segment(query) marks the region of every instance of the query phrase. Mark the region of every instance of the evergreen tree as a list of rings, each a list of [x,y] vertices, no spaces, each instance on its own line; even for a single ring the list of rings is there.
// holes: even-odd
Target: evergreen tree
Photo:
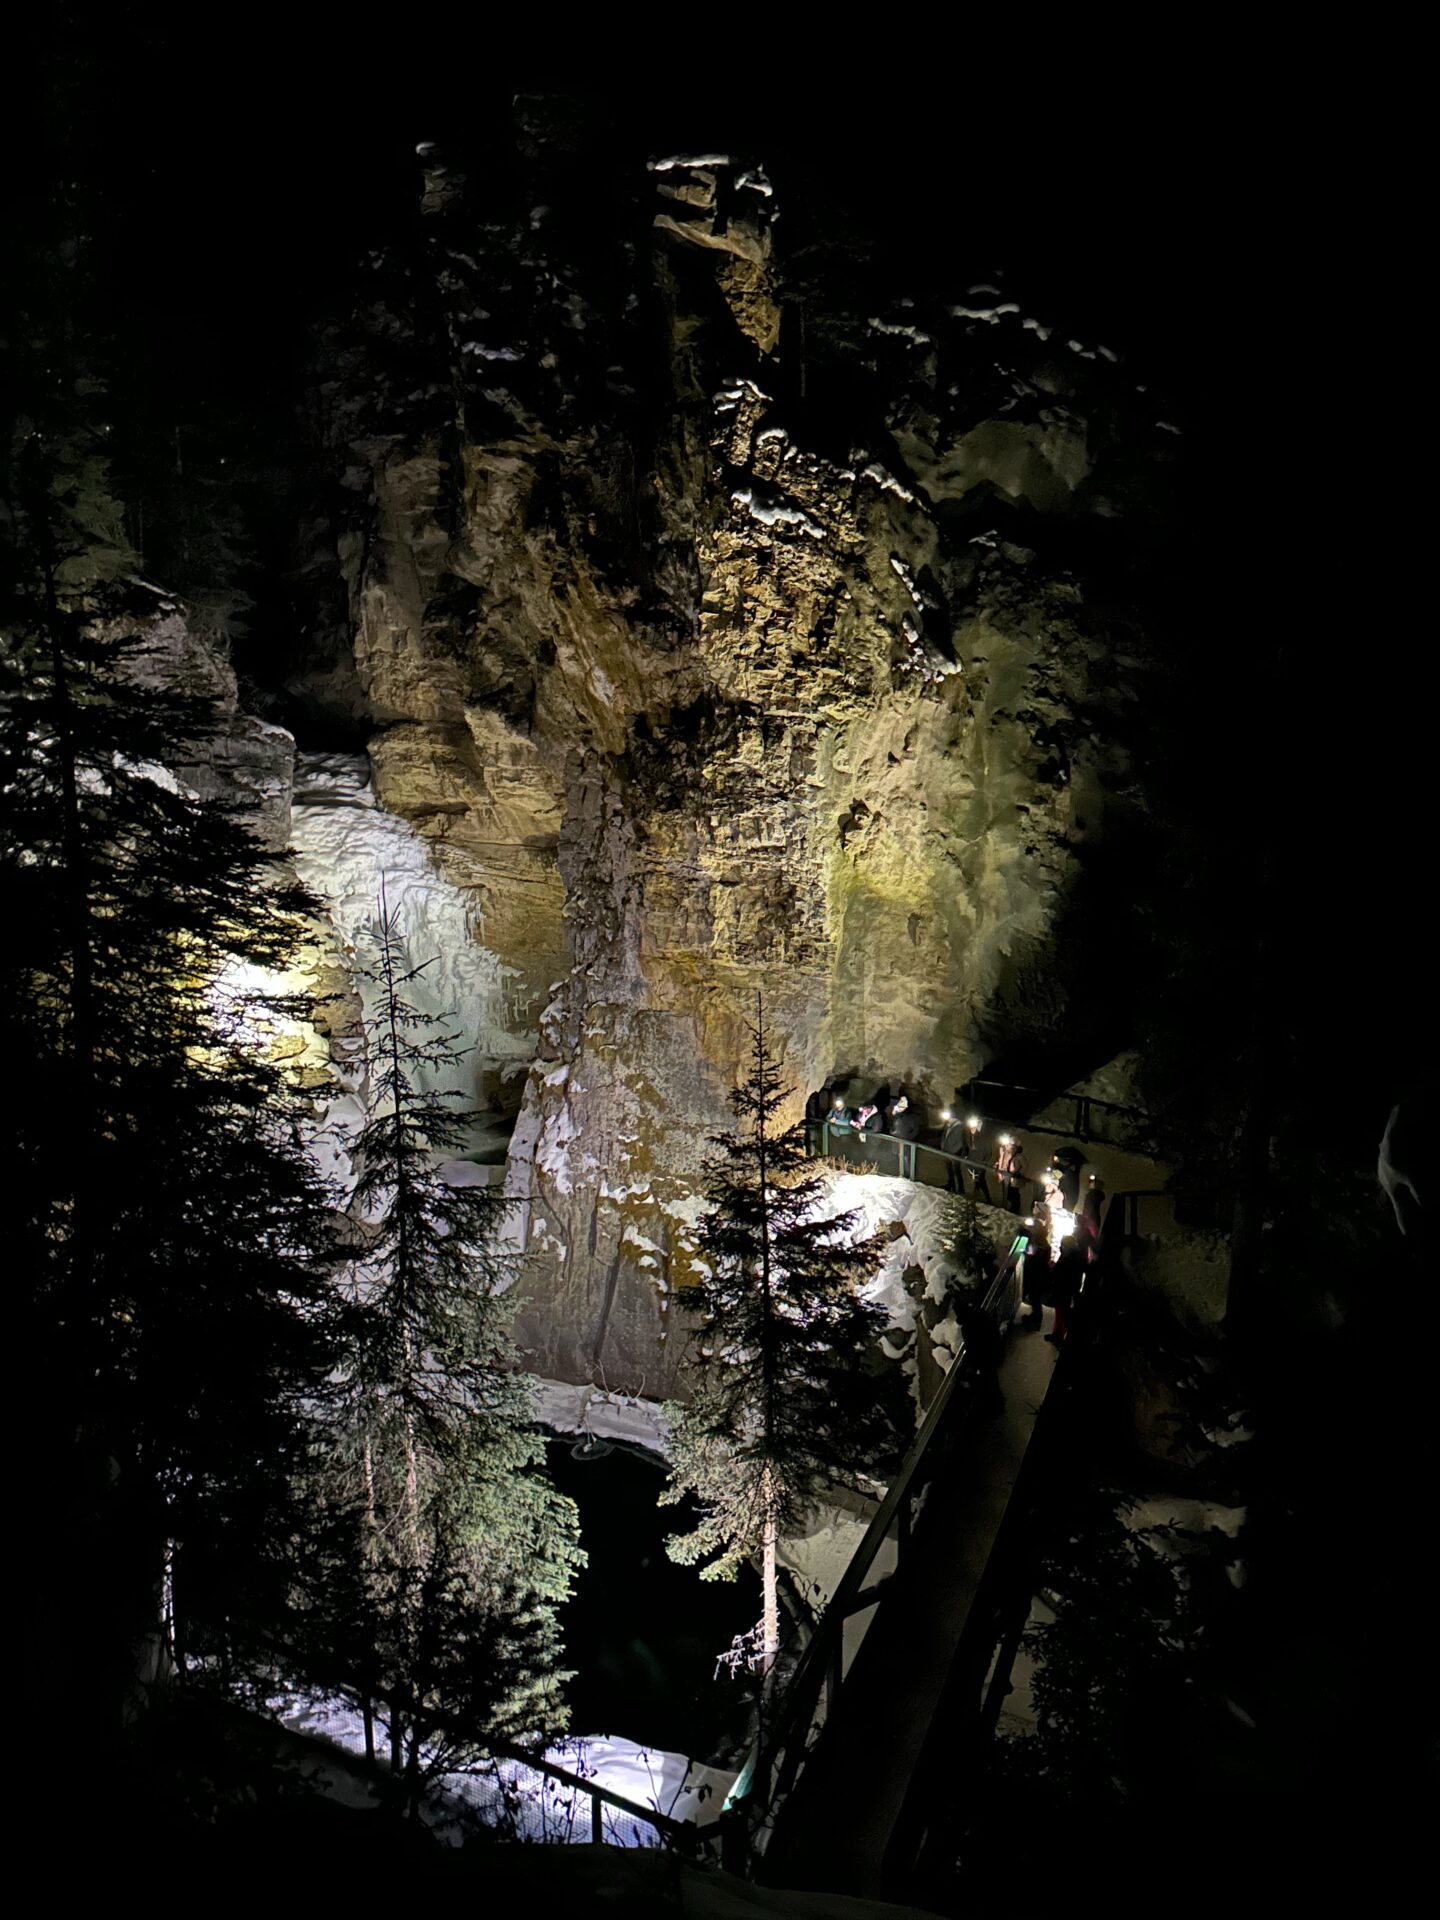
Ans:
[[[413,1810],[431,1771],[494,1740],[558,1731],[562,1703],[556,1611],[580,1562],[576,1509],[547,1480],[528,1387],[507,1336],[500,1294],[513,1275],[497,1240],[504,1200],[489,1186],[453,1187],[442,1178],[438,1164],[462,1147],[474,1115],[455,1110],[459,1095],[425,1094],[418,1078],[459,1058],[457,1044],[404,991],[423,968],[405,968],[394,919],[382,897],[370,980],[377,1010],[367,1023],[371,1069],[367,1117],[357,1141],[357,1253],[349,1268],[347,1334],[333,1398],[326,1494],[330,1544],[315,1563],[341,1562],[340,1580],[299,1592],[303,1639],[316,1663],[359,1693],[371,1729],[377,1697],[389,1726],[392,1759]]]
[[[693,1493],[702,1508],[698,1526],[668,1541],[668,1553],[680,1564],[704,1563],[701,1578],[731,1578],[744,1559],[760,1556],[764,1597],[757,1660],[768,1674],[780,1643],[776,1543],[821,1489],[869,1469],[896,1435],[875,1376],[865,1370],[885,1324],[884,1310],[865,1301],[858,1289],[874,1273],[874,1251],[850,1244],[855,1214],[823,1218],[824,1182],[807,1159],[803,1123],[777,1132],[776,1115],[792,1091],[781,1086],[764,1019],[763,998],[758,998],[750,1074],[730,1096],[739,1127],[712,1140],[716,1152],[705,1187],[710,1206],[698,1236],[708,1275],[680,1296],[702,1316],[690,1401],[666,1408],[673,1427],[670,1478],[660,1500],[672,1506]]]
[[[956,1273],[962,1285],[983,1295],[994,1278],[1000,1253],[992,1234],[983,1225],[976,1200],[968,1194],[952,1199],[942,1244],[953,1262]]]
[[[280,1065],[261,1056],[254,1021],[299,1014],[291,994],[226,995],[220,980],[237,962],[278,978],[303,940],[307,896],[280,881],[243,826],[195,800],[164,771],[179,742],[201,738],[213,723],[206,703],[145,686],[145,619],[90,543],[95,472],[66,458],[65,422],[28,426],[5,491],[11,558],[0,645],[0,883],[10,935],[0,956],[0,1042],[22,1097],[7,1102],[1,1151],[16,1181],[10,1224],[30,1353],[44,1358],[47,1390],[39,1425],[48,1480],[36,1518],[57,1585],[76,1582],[76,1684],[92,1714],[132,1685],[132,1643],[153,1629],[162,1585],[212,1616],[262,1604],[250,1587],[305,1446],[306,1404],[324,1375],[330,1199],[302,1147],[299,1111]],[[98,1610],[85,1602],[94,1559],[122,1568]]]
[[[1213,1626],[1234,1596],[1223,1573],[1224,1536],[1185,1535],[1178,1529],[1126,1527],[1123,1518],[1124,1492],[1098,1485],[1076,1485],[1063,1511],[1064,1527],[1040,1567],[1039,1588],[1054,1609],[1054,1618],[1026,1628],[1025,1644],[1034,1662],[1029,1684],[1035,1720],[1033,1732],[1007,1739],[998,1757],[1003,1774],[1032,1792],[1039,1788],[1059,1799],[1122,1800],[1154,1774],[1157,1756],[1193,1737],[1196,1686],[1206,1678],[1205,1619]]]

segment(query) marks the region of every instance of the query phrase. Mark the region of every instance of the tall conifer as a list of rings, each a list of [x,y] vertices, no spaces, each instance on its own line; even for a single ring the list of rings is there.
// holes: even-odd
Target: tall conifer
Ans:
[[[807,1157],[803,1123],[778,1130],[777,1115],[791,1094],[781,1083],[759,996],[750,1074],[731,1096],[738,1127],[713,1139],[715,1154],[705,1189],[711,1206],[698,1235],[708,1275],[680,1295],[699,1315],[690,1401],[666,1409],[673,1423],[671,1473],[661,1503],[676,1504],[692,1493],[702,1508],[698,1526],[668,1542],[669,1555],[682,1565],[702,1562],[701,1578],[731,1578],[744,1559],[760,1558],[764,1594],[757,1660],[768,1673],[780,1643],[776,1545],[821,1490],[866,1472],[895,1437],[876,1378],[866,1370],[886,1321],[883,1309],[865,1300],[861,1287],[874,1274],[874,1252],[853,1242],[854,1214],[825,1217],[825,1184]]]
[[[151,1628],[166,1584],[182,1621],[232,1615],[260,1602],[249,1590],[306,1444],[307,1406],[325,1372],[330,1199],[303,1148],[294,1090],[258,1041],[256,1023],[302,1012],[282,977],[303,939],[308,897],[281,877],[240,823],[189,795],[164,765],[215,725],[207,702],[147,686],[154,597],[126,585],[88,546],[94,471],[66,456],[62,429],[32,422],[21,434],[4,503],[12,557],[0,631],[0,897],[9,934],[0,955],[0,1044],[19,1093],[5,1104],[0,1153],[17,1182],[9,1223],[30,1354],[44,1365],[44,1531],[54,1534],[54,1575],[92,1594],[93,1561],[127,1569],[69,1630],[104,1670],[92,1675],[92,1708],[131,1685],[129,1644]],[[275,991],[226,992],[237,961]]]
[[[348,1329],[333,1399],[327,1502],[348,1601],[337,1613],[330,1595],[309,1587],[302,1598],[325,1645],[318,1657],[361,1697],[370,1727],[378,1699],[408,1806],[415,1807],[429,1773],[492,1740],[549,1735],[559,1729],[561,1710],[557,1608],[580,1561],[576,1510],[547,1480],[528,1387],[509,1341],[501,1295],[514,1273],[498,1242],[504,1200],[491,1186],[450,1184],[440,1167],[463,1146],[474,1116],[456,1109],[460,1096],[424,1092],[420,1079],[455,1062],[460,1048],[406,992],[422,967],[406,966],[393,914],[382,897],[368,977],[375,1009],[367,1024],[370,1077],[367,1115],[356,1145],[357,1251],[348,1271]]]

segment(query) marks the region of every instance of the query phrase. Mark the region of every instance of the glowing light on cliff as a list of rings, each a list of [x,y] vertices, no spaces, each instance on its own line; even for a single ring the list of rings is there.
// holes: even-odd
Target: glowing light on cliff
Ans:
[[[277,971],[233,956],[216,972],[205,993],[218,1026],[227,1037],[257,1057],[297,1069],[326,1062],[329,1052],[311,1022],[297,1016],[284,1005],[285,1001],[309,997],[314,982],[311,974],[297,967]]]

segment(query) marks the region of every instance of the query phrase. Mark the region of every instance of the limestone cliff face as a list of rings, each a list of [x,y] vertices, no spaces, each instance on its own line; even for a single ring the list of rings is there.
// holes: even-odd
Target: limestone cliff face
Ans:
[[[1102,722],[1125,699],[1117,639],[1087,603],[1084,573],[1046,551],[1051,526],[1122,521],[1137,462],[1129,387],[1102,349],[1060,340],[993,290],[957,288],[950,304],[885,304],[839,251],[787,262],[764,173],[709,155],[587,175],[532,143],[503,187],[472,185],[428,155],[424,231],[413,252],[375,261],[376,292],[348,339],[349,381],[331,416],[352,505],[338,546],[351,600],[351,656],[326,670],[359,688],[379,800],[425,835],[442,870],[474,900],[476,936],[506,972],[513,1039],[534,1043],[509,1162],[532,1260],[523,1333],[540,1372],[663,1395],[674,1387],[680,1346],[670,1302],[688,1274],[703,1137],[724,1119],[759,989],[798,1093],[838,1069],[899,1081],[936,1106],[1004,1039],[1046,1032],[1066,1010],[1050,946],[1078,853],[1126,789],[1125,759]],[[488,1093],[508,1099],[498,1048]]]
[[[112,630],[135,646],[125,669],[135,682],[209,703],[213,729],[200,739],[177,743],[173,772],[189,791],[229,812],[242,821],[267,852],[282,853],[290,840],[295,741],[289,731],[242,710],[235,673],[223,643],[201,629],[184,603],[142,583],[131,582],[135,611],[110,623]]]

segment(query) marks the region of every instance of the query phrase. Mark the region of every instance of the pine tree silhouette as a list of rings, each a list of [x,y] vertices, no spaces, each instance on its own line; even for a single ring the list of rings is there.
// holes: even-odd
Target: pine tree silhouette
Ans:
[[[329,1542],[311,1557],[316,1568],[341,1567],[301,1593],[301,1644],[310,1646],[318,1675],[336,1674],[361,1697],[369,1727],[377,1704],[388,1725],[393,1766],[412,1812],[434,1771],[485,1751],[487,1741],[544,1738],[559,1730],[563,1713],[557,1609],[580,1562],[576,1509],[548,1482],[528,1384],[508,1337],[501,1293],[514,1277],[514,1263],[497,1244],[504,1202],[493,1187],[449,1185],[438,1166],[464,1145],[474,1115],[456,1109],[460,1095],[423,1092],[420,1081],[459,1059],[462,1049],[405,991],[427,965],[406,966],[396,923],[382,895],[368,978],[376,1010],[367,1023],[371,1068],[367,1115],[356,1145],[358,1245],[347,1276],[346,1336],[332,1402],[327,1498]]]
[[[203,738],[215,725],[208,703],[147,686],[146,611],[86,548],[91,515],[54,431],[28,429],[5,504],[13,547],[0,660],[0,889],[11,934],[0,957],[0,1043],[22,1097],[7,1102],[0,1149],[17,1188],[9,1223],[30,1354],[44,1357],[45,1391],[37,1432],[52,1480],[38,1525],[54,1547],[56,1585],[75,1581],[75,1689],[102,1720],[134,1682],[131,1644],[153,1630],[162,1585],[172,1593],[175,1620],[226,1640],[229,1622],[277,1603],[254,1587],[307,1445],[308,1407],[327,1371],[331,1198],[304,1149],[298,1092],[255,1040],[255,1022],[298,1017],[305,1001],[282,981],[305,936],[308,895],[282,880],[240,822],[198,802],[165,771],[179,743]],[[275,988],[227,995],[221,979],[239,963]],[[107,1568],[100,1602],[89,1604],[96,1557]]]
[[[825,1183],[807,1159],[803,1123],[777,1132],[776,1115],[791,1093],[779,1081],[761,997],[757,996],[751,1072],[730,1097],[739,1127],[714,1139],[715,1154],[705,1188],[712,1208],[699,1229],[700,1254],[711,1272],[680,1297],[700,1315],[691,1400],[666,1408],[672,1424],[671,1473],[661,1504],[697,1497],[702,1517],[693,1531],[670,1538],[667,1551],[680,1564],[702,1563],[701,1578],[731,1578],[744,1559],[761,1558],[764,1599],[757,1662],[768,1673],[780,1643],[776,1543],[823,1487],[843,1482],[870,1468],[896,1435],[875,1375],[867,1371],[887,1316],[859,1291],[877,1266],[873,1250],[852,1243],[855,1214],[822,1218]]]

